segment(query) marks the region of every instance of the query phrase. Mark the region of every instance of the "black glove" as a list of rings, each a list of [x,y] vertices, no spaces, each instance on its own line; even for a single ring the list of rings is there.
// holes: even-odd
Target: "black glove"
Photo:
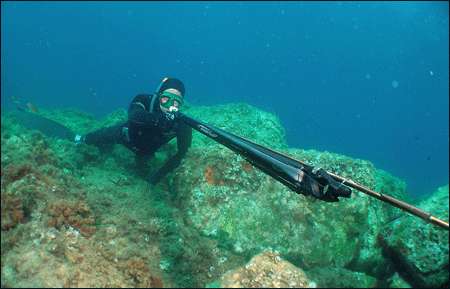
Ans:
[[[143,110],[137,110],[130,114],[129,115],[129,121],[133,123],[148,125],[156,125],[162,120],[157,118],[161,117],[160,116],[160,115]]]
[[[304,175],[299,185],[299,189],[298,193],[306,195],[311,195],[316,198],[328,202],[335,202],[339,201],[338,197],[342,197],[349,198],[351,195],[351,189],[336,181],[328,175],[326,171],[319,167],[305,166],[307,167],[302,168]]]

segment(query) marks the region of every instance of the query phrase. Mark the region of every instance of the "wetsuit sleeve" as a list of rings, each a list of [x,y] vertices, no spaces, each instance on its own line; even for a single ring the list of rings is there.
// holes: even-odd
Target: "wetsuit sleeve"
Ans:
[[[86,144],[91,145],[100,146],[108,144],[113,144],[117,143],[119,144],[123,143],[122,129],[126,124],[126,123],[114,126],[105,128],[89,133],[86,135],[84,140]]]
[[[158,170],[157,174],[152,181],[153,185],[154,184],[158,183],[160,179],[172,171],[179,166],[188,149],[191,147],[192,139],[192,128],[187,125],[183,123],[179,123],[180,126],[177,137],[177,154],[171,157],[162,168]]]
[[[135,97],[130,105],[128,112],[128,118],[131,124],[136,124],[153,125],[158,122],[158,115],[149,112],[152,96],[148,94],[140,94]]]
[[[144,109],[145,110],[149,111],[150,106],[152,97],[152,95],[148,94],[139,94],[134,98],[129,107],[128,113],[132,113],[136,110]]]

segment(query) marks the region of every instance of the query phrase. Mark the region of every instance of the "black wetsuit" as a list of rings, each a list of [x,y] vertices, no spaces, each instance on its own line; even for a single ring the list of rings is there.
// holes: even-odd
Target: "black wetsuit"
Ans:
[[[154,183],[178,166],[191,144],[192,136],[192,129],[185,124],[176,120],[170,120],[160,108],[159,98],[157,94],[152,95],[146,94],[140,94],[135,97],[130,105],[128,112],[128,122],[115,126],[106,128],[87,134],[84,140],[86,144],[100,146],[106,144],[118,143],[123,145],[135,153],[139,157],[145,160],[150,157],[162,146],[177,136],[177,154],[170,158],[164,166],[158,170],[158,177],[154,179]]]

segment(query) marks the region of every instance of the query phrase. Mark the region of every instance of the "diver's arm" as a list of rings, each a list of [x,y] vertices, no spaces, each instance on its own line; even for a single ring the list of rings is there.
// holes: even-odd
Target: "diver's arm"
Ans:
[[[171,157],[162,168],[158,170],[152,180],[152,184],[155,185],[159,182],[159,180],[179,166],[188,149],[191,147],[192,137],[192,128],[183,123],[179,123],[180,126],[177,137],[177,154]]]
[[[156,125],[162,118],[160,115],[149,112],[152,96],[148,94],[140,94],[135,97],[130,105],[128,112],[128,118],[131,123],[135,123],[149,125]]]
[[[128,112],[129,114],[133,112],[137,109],[138,110],[140,109],[149,111],[150,106],[152,97],[152,95],[148,94],[139,94],[133,99],[129,107]]]

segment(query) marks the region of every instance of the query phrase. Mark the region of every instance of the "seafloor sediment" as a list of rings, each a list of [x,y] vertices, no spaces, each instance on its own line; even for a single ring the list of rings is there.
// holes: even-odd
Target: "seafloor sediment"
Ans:
[[[48,138],[36,131],[28,131],[18,124],[11,113],[2,117],[1,140],[1,286],[6,287],[201,287],[207,286],[274,287],[392,287],[405,286],[438,287],[448,283],[449,245],[447,232],[354,190],[351,198],[335,203],[314,202],[292,192],[279,183],[251,166],[242,158],[195,131],[193,145],[179,167],[154,187],[148,182],[154,173],[176,150],[176,142],[172,141],[156,153],[145,168],[137,167],[132,153],[118,145],[99,148]],[[186,112],[207,122],[347,178],[376,191],[409,201],[404,182],[375,167],[369,162],[327,152],[288,148],[284,139],[284,131],[276,116],[254,109],[244,103],[209,107],[185,107]],[[74,110],[52,110],[39,113],[65,125],[78,133],[84,133],[126,121],[126,112],[120,109],[101,120],[90,114]],[[418,206],[447,221],[449,217],[448,185],[422,200]]]

